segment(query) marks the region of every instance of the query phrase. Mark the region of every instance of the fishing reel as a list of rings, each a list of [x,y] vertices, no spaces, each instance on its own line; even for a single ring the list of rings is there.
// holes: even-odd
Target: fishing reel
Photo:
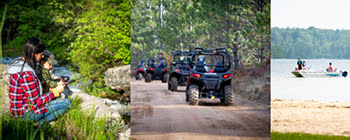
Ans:
[[[61,78],[62,82],[67,83],[70,79],[70,77],[68,76],[61,76]]]

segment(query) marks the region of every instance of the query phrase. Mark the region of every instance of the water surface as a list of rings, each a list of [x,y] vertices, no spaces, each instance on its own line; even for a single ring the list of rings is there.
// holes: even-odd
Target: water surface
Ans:
[[[350,102],[350,77],[330,77],[300,78],[296,78],[291,72],[296,68],[297,59],[271,59],[271,98],[286,99],[302,99],[306,100],[329,101],[337,101]],[[314,71],[325,71],[329,64],[331,61],[334,67],[343,70],[350,71],[350,60],[346,59],[306,59],[306,67]]]

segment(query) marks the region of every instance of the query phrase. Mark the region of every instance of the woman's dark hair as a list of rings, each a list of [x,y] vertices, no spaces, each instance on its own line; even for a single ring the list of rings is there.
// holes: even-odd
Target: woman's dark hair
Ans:
[[[36,72],[37,61],[36,63],[35,54],[36,54],[44,52],[46,48],[45,44],[43,44],[39,38],[29,38],[24,45],[24,57],[29,66],[31,66]]]

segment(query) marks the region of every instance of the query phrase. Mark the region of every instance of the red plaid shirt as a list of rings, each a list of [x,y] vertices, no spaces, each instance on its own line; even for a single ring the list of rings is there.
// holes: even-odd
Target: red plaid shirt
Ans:
[[[25,72],[21,72],[13,74],[10,77],[9,92],[10,104],[10,108],[11,116],[18,117],[22,117],[26,111],[29,111],[29,109],[37,114],[41,114],[47,112],[47,108],[46,108],[45,104],[52,100],[54,97],[54,95],[52,91],[48,91],[50,92],[41,96],[39,90],[40,90],[38,78],[35,76],[33,72],[27,71]]]

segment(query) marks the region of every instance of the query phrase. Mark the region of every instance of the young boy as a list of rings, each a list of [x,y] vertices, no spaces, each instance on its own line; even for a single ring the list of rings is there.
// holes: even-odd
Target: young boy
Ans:
[[[58,83],[52,80],[50,71],[52,67],[52,65],[56,65],[57,63],[57,62],[54,58],[53,54],[52,53],[48,51],[44,51],[43,55],[45,56],[38,62],[40,63],[38,69],[38,76],[42,84],[43,93],[45,93],[49,92],[50,88],[54,88],[59,84],[65,84],[61,81]],[[64,94],[60,94],[62,95],[60,96],[64,98]]]

